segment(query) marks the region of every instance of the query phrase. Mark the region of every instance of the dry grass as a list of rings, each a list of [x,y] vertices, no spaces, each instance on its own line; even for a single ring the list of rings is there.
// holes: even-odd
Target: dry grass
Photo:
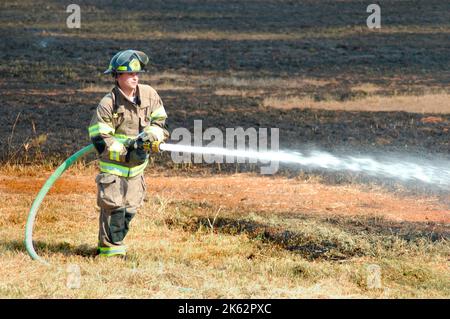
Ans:
[[[141,80],[158,88],[157,84],[171,86],[175,88],[178,86],[189,88],[211,87],[220,90],[234,90],[239,91],[251,89],[262,90],[285,89],[298,89],[306,86],[317,87],[321,87],[332,84],[337,84],[337,80],[331,79],[309,78],[296,76],[294,77],[255,77],[245,72],[232,72],[229,76],[219,75],[215,72],[208,72],[206,71],[201,74],[191,74],[187,75],[180,73],[163,72],[159,73],[146,73],[141,76]]]
[[[288,97],[284,98],[272,97],[265,98],[263,102],[263,106],[283,109],[304,108],[334,110],[355,111],[371,111],[375,112],[382,111],[402,111],[414,113],[435,113],[446,114],[450,113],[450,94],[443,93],[437,94],[428,94],[420,96],[402,95],[404,96],[370,96],[365,98],[352,100],[342,101],[329,100],[323,101],[316,101],[312,98],[306,97]]]
[[[158,91],[194,91],[195,89],[195,87],[191,86],[185,86],[166,83],[162,84],[157,84],[152,87]]]
[[[363,92],[372,94],[377,92],[381,90],[382,88],[379,86],[375,85],[371,83],[364,83],[359,85],[358,85],[351,88],[352,91],[363,91]]]
[[[8,185],[0,189],[2,218],[1,225],[0,296],[6,298],[16,297],[35,298],[270,298],[332,298],[347,297],[394,298],[415,297],[449,298],[447,259],[449,252],[445,239],[429,239],[416,228],[396,234],[383,225],[388,222],[382,218],[351,217],[337,218],[326,209],[320,214],[303,215],[292,209],[289,216],[279,205],[268,214],[251,205],[243,205],[236,210],[229,206],[216,203],[214,194],[222,194],[221,199],[226,198],[232,184],[238,183],[240,189],[247,184],[255,184],[256,177],[241,175],[227,177],[215,184],[207,180],[201,186],[198,179],[175,177],[163,184],[154,182],[167,180],[159,175],[149,176],[149,199],[135,219],[126,241],[130,249],[128,260],[94,258],[98,214],[95,204],[94,170],[90,167],[72,169],[47,197],[40,210],[34,237],[39,254],[51,262],[52,266],[46,267],[29,259],[22,244],[26,214],[37,191],[37,186],[31,190],[20,183],[28,178],[31,184],[43,184],[43,179],[30,177],[27,169],[20,171],[22,178],[10,178],[18,166],[2,170],[2,183],[7,180]],[[368,289],[366,281],[369,264],[379,264],[382,270],[382,288]],[[80,289],[70,289],[66,284],[70,276],[68,270],[75,263],[81,270]],[[293,183],[302,188],[317,186],[325,192],[327,187],[299,180]],[[180,197],[180,191],[187,183],[193,186],[190,198]],[[285,181],[285,190],[296,191],[292,181]],[[362,191],[351,189],[351,197],[362,198]],[[271,183],[271,178],[262,178],[261,188],[266,188],[264,181]],[[273,181],[282,188],[283,178]],[[418,201],[419,205],[435,205]],[[365,232],[364,227],[375,228]]]
[[[219,90],[215,90],[214,94],[220,96],[232,96],[251,97],[257,97],[262,95],[266,92],[263,90],[247,90],[229,89],[217,89]]]
[[[340,27],[317,27],[309,29],[305,29],[300,32],[240,32],[213,30],[209,31],[201,30],[181,31],[175,32],[160,30],[155,31],[141,30],[146,29],[135,25],[127,25],[131,30],[124,29],[124,26],[118,26],[106,21],[102,22],[96,21],[85,21],[83,24],[86,29],[95,30],[88,33],[69,33],[64,30],[60,32],[48,32],[48,36],[63,37],[68,37],[89,38],[94,37],[99,40],[107,39],[124,40],[129,39],[129,31],[133,31],[133,38],[137,40],[159,39],[172,40],[209,40],[218,41],[222,40],[235,41],[295,41],[309,39],[319,37],[323,39],[329,39],[355,36],[368,33],[367,28],[362,26]],[[431,27],[407,25],[409,26],[385,26],[378,30],[368,31],[372,33],[393,35],[396,34],[432,34],[438,32],[448,34],[449,30],[443,27]],[[36,23],[35,28],[49,29],[54,25],[45,23]],[[102,32],[107,30],[110,32]]]
[[[297,77],[282,78],[274,77],[245,77],[237,75],[238,76],[217,77],[205,79],[204,83],[208,84],[212,86],[229,87],[240,89],[244,88],[269,89],[281,88],[284,89],[296,89],[309,86],[321,87],[330,84],[335,84],[336,80],[326,80],[309,78]]]
[[[217,74],[204,72],[202,75],[187,75],[168,72],[154,73],[151,72],[140,75],[140,82],[152,85],[158,91],[194,91],[203,87],[208,87],[214,90],[214,94],[224,96],[238,96],[249,97],[262,96],[268,92],[281,89],[301,89],[307,87],[323,87],[327,85],[334,85],[338,82],[332,79],[328,80],[300,77],[291,77],[287,78],[277,77],[252,77],[247,74],[238,72],[228,76],[217,76]],[[103,93],[107,92],[111,89],[110,85],[89,84],[77,91],[84,93]]]
[[[105,86],[107,85],[100,85],[90,84],[86,86],[80,89],[79,88],[79,92],[86,93],[104,93],[109,92],[112,88],[113,85]]]

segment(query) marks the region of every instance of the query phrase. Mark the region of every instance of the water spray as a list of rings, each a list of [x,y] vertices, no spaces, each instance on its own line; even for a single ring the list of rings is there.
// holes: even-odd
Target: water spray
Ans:
[[[274,161],[282,163],[298,165],[302,167],[333,171],[349,171],[356,172],[376,177],[380,177],[397,179],[403,181],[417,181],[443,188],[450,188],[450,167],[449,163],[439,163],[427,162],[422,160],[422,164],[417,164],[418,160],[412,161],[410,156],[408,160],[400,158],[393,158],[391,157],[381,161],[369,157],[353,156],[338,156],[322,151],[312,151],[307,153],[288,151],[279,151],[275,152],[271,151],[261,152],[249,150],[238,150],[216,147],[203,147],[186,145],[161,143],[160,149],[164,151],[179,152],[185,152],[195,154],[208,154],[228,156],[240,158],[255,159],[261,161]]]
[[[275,152],[271,151],[261,152],[249,150],[238,150],[216,147],[205,147],[164,143],[153,143],[151,148],[153,152],[163,151],[178,152],[185,152],[195,154],[208,154],[228,156],[263,161],[276,161],[282,163],[298,165],[304,167],[335,171],[349,171],[358,172],[372,176],[393,178],[405,181],[418,181],[447,189],[450,189],[450,166],[448,162],[438,165],[431,163],[426,163],[422,165],[398,159],[378,161],[369,157],[347,156],[337,156],[321,151],[313,151],[308,154],[299,152],[281,151]],[[45,260],[38,256],[33,246],[32,236],[34,223],[37,215],[38,209],[45,196],[57,179],[78,159],[95,151],[92,144],[85,147],[71,156],[58,167],[41,188],[30,209],[26,225],[25,236],[25,246],[32,259],[48,264]],[[141,133],[135,139],[144,137],[145,133]]]

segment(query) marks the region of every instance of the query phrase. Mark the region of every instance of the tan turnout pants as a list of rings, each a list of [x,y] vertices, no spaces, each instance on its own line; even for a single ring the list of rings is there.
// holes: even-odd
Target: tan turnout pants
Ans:
[[[128,178],[101,172],[97,175],[96,180],[98,190],[97,195],[97,203],[100,208],[98,248],[99,255],[107,256],[122,255],[126,255],[126,248],[123,243],[124,238],[128,232],[130,223],[144,200],[146,192],[146,185],[143,173],[133,177]]]

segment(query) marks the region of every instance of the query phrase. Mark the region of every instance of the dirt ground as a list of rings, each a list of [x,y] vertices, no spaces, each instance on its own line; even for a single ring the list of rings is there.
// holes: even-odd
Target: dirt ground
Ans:
[[[324,185],[318,182],[306,182],[299,179],[294,179],[261,177],[254,174],[236,174],[229,176],[190,177],[176,176],[165,176],[153,173],[146,178],[149,191],[149,198],[166,197],[180,204],[198,203],[198,207],[201,211],[202,204],[231,211],[256,211],[265,215],[276,214],[280,215],[310,214],[319,216],[330,215],[379,217],[394,221],[427,222],[442,224],[450,224],[450,210],[435,197],[410,198],[387,192],[381,189],[363,190],[356,186],[332,186]],[[40,177],[0,175],[0,191],[9,194],[23,194],[32,195],[38,193],[47,177]],[[70,176],[59,179],[49,193],[66,195],[75,194],[96,193],[95,176]]]

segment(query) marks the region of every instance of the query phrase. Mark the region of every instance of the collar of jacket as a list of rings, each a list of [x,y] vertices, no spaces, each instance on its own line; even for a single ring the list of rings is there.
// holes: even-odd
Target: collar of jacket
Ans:
[[[118,105],[121,105],[126,103],[130,103],[134,105],[140,106],[141,104],[140,91],[140,85],[138,84],[136,88],[135,97],[135,102],[130,100],[124,93],[117,84],[116,87],[116,92],[120,93],[116,95],[116,97],[118,100]]]

